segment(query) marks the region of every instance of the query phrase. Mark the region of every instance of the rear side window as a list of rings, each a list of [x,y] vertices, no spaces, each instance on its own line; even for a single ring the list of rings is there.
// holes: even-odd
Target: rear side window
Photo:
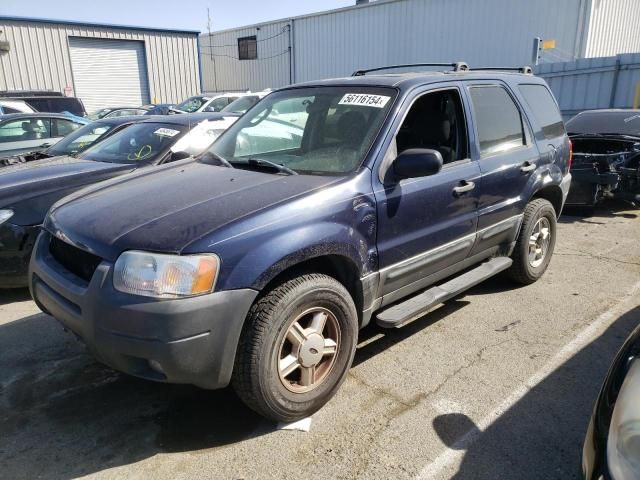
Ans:
[[[565,134],[565,128],[556,103],[548,89],[544,85],[526,84],[521,84],[519,88],[525,100],[532,111],[546,138],[551,139]]]
[[[21,119],[4,123],[0,128],[0,143],[36,140],[50,138],[50,123],[49,119],[44,119],[29,118]]]
[[[75,115],[82,116],[84,113],[82,106],[78,100],[78,99],[71,97],[58,97],[49,99],[52,111],[58,113],[69,112]]]
[[[487,156],[519,147],[525,144],[523,126],[520,111],[511,97],[503,87],[497,86],[478,86],[470,88],[481,156]]]

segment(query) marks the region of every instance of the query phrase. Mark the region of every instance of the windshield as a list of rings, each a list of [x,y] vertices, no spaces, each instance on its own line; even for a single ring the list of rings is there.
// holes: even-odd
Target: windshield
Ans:
[[[189,113],[195,112],[206,103],[209,99],[208,97],[200,96],[194,96],[187,99],[174,107],[177,109]]]
[[[628,135],[640,137],[640,110],[621,110],[617,111],[585,112],[577,115],[567,122],[566,127],[569,134],[615,134]]]
[[[232,102],[221,110],[223,112],[240,113],[244,113],[250,108],[254,105],[260,100],[260,96],[250,95],[248,96],[244,96]]]
[[[53,156],[66,155],[72,155],[85,150],[97,141],[102,138],[115,127],[115,125],[101,124],[88,124],[74,131],[49,148],[46,153]]]
[[[115,163],[123,163],[152,162],[167,152],[170,147],[174,144],[187,129],[186,127],[181,125],[145,122],[132,125],[96,144],[79,155],[83,159]]]
[[[221,157],[236,167],[265,169],[268,161],[302,174],[331,175],[341,175],[355,171],[361,164],[382,125],[396,95],[396,90],[387,88],[338,87],[323,87],[286,90],[270,94],[228,129],[209,150],[216,157]],[[210,156],[204,156],[203,161],[208,162]]]

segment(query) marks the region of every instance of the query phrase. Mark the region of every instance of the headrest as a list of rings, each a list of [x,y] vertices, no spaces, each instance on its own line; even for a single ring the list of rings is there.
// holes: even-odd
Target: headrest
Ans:
[[[426,141],[437,143],[447,142],[449,140],[451,132],[451,123],[447,115],[441,112],[434,112],[427,116],[424,122],[424,137]]]

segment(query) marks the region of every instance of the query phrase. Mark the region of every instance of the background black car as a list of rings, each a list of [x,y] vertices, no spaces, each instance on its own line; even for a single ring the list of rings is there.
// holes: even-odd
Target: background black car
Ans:
[[[121,117],[132,116],[144,115],[148,113],[149,108],[143,107],[107,107],[99,110],[88,115],[88,118],[94,120],[105,118]]]
[[[0,116],[0,157],[6,157],[39,150],[43,150],[53,145],[72,132],[89,122],[79,117],[74,117],[63,114],[45,113],[31,113],[8,114]]]
[[[612,109],[614,110],[595,110],[582,112],[567,122],[566,126],[573,145],[572,183],[566,205],[595,205],[604,198],[615,198],[640,204],[640,110]]]
[[[205,150],[219,135],[219,120],[224,119],[218,112],[156,117],[146,117],[141,121],[117,132],[86,150],[74,156],[54,157],[6,167],[0,169],[0,289],[27,286],[27,270],[32,248],[47,211],[57,201],[82,187],[141,169],[156,166],[198,154]]]
[[[140,117],[114,117],[96,121],[79,128],[74,131],[55,144],[43,150],[38,149],[18,155],[2,158],[0,158],[0,166],[4,166],[58,156],[69,155],[73,155],[85,150],[94,144],[130,124],[144,119]]]
[[[583,472],[586,480],[624,480],[640,478],[640,326],[638,326],[623,345],[611,366],[600,393],[589,426],[583,450]]]

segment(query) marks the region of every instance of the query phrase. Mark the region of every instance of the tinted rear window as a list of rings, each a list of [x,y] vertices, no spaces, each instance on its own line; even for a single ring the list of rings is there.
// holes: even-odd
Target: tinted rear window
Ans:
[[[79,116],[83,116],[85,112],[81,104],[77,98],[69,97],[56,97],[52,98],[25,98],[24,100],[28,103],[35,109],[40,112],[61,113],[66,111]]]
[[[556,103],[548,89],[544,85],[524,84],[518,86],[528,105],[531,109],[546,138],[548,139],[557,137],[565,134],[565,128]]]
[[[524,135],[520,111],[505,89],[499,86],[478,86],[470,89],[480,148],[482,157],[506,151],[524,145]]]

